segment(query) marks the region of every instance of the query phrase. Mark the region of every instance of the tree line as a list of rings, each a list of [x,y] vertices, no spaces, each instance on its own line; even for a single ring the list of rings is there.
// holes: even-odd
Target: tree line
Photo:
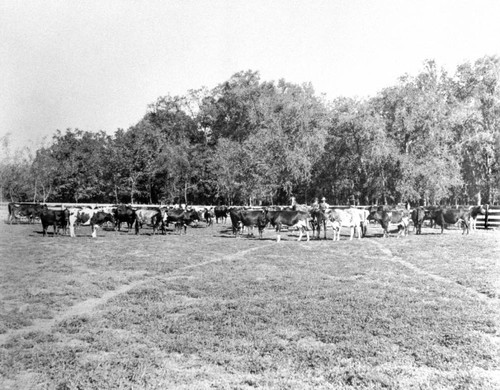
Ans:
[[[431,61],[426,61],[418,75],[403,75],[395,85],[383,89],[376,96],[363,99],[340,97],[331,101],[315,93],[312,84],[297,85],[284,80],[264,81],[256,71],[239,72],[212,89],[191,90],[184,96],[162,96],[149,106],[143,118],[127,130],[119,129],[113,135],[76,129],[56,132],[51,141],[35,150],[26,147],[12,151],[9,135],[1,139],[0,183],[3,200],[10,201],[135,203],[240,204],[288,204],[293,196],[300,203],[310,203],[315,196],[324,196],[333,204],[392,204],[409,201],[415,204],[440,204],[498,203],[500,199],[500,56],[486,56],[474,62],[459,65],[452,76]]]

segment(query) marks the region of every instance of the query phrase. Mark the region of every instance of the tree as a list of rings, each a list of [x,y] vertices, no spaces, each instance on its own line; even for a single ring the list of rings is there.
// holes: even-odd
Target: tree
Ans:
[[[424,70],[415,77],[404,75],[397,86],[385,89],[381,92],[375,102],[386,123],[387,136],[394,142],[395,148],[393,158],[396,163],[392,172],[397,201],[408,201],[439,202],[442,198],[447,198],[453,194],[454,189],[462,185],[459,162],[456,152],[450,122],[453,106],[450,102],[449,81],[446,72],[437,70],[436,64],[432,61],[426,61]],[[432,179],[428,178],[431,171],[434,175]]]
[[[500,162],[498,154],[498,140],[500,136],[500,87],[499,83],[500,69],[500,56],[488,56],[477,60],[474,64],[466,63],[458,67],[455,77],[454,94],[459,104],[455,118],[454,129],[461,148],[462,170],[466,184],[466,193],[469,198],[477,198],[478,203],[483,199],[491,203],[500,198],[500,189],[498,185],[500,173]]]

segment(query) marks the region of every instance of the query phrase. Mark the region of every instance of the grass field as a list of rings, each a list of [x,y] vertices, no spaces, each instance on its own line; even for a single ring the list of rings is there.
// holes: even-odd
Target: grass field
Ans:
[[[367,239],[346,241],[346,231],[339,242],[326,241],[296,242],[297,232],[283,235],[279,245],[272,230],[266,230],[263,241],[256,238],[233,239],[227,225],[191,228],[186,235],[172,234],[152,236],[147,228],[140,234],[99,230],[97,239],[90,238],[90,228],[77,228],[77,237],[42,237],[40,225],[8,225],[0,224],[0,389],[334,389],[500,389],[499,331],[500,297],[500,233],[482,230],[463,237],[456,228],[444,232],[424,227],[422,236],[380,238],[381,229],[370,226]]]

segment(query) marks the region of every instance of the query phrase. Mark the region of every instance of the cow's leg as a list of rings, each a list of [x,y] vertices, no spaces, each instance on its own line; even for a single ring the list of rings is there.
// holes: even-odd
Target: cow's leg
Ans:
[[[464,234],[466,230],[468,235],[469,233],[469,223],[465,220],[462,221],[463,230],[462,234]]]
[[[91,232],[92,239],[93,238],[97,238],[97,225],[91,225],[92,234]]]

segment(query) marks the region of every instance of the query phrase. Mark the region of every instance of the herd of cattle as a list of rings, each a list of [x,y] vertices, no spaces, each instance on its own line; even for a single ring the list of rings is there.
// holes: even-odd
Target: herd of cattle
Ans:
[[[19,218],[26,218],[31,222],[39,218],[42,223],[44,237],[49,227],[53,225],[54,235],[58,234],[59,229],[63,229],[65,235],[68,228],[71,237],[75,237],[75,226],[90,226],[92,238],[97,236],[97,227],[101,227],[105,224],[111,224],[115,230],[120,230],[122,223],[126,223],[128,230],[135,229],[135,235],[146,225],[153,228],[153,234],[160,232],[164,234],[171,223],[177,232],[186,232],[187,227],[203,222],[208,226],[218,222],[226,223],[229,215],[234,236],[240,236],[245,228],[252,231],[257,226],[260,237],[267,226],[275,227],[278,242],[283,228],[299,229],[299,242],[304,232],[309,240],[309,230],[319,239],[322,229],[326,240],[327,229],[333,230],[333,240],[340,240],[340,228],[349,228],[351,241],[356,233],[358,239],[366,234],[369,221],[379,223],[383,230],[383,234],[386,238],[391,227],[396,226],[398,235],[407,235],[411,220],[416,234],[421,234],[422,224],[427,220],[441,227],[441,234],[446,225],[460,225],[463,229],[462,234],[474,230],[477,216],[485,213],[485,208],[481,206],[458,208],[426,207],[392,209],[385,206],[374,206],[366,208],[357,208],[353,207],[346,209],[313,207],[304,205],[282,208],[278,207],[258,209],[225,206],[180,208],[181,207],[146,207],[137,209],[127,205],[94,208],[86,207],[74,207],[59,209],[53,209],[41,204],[8,203],[10,224]]]

